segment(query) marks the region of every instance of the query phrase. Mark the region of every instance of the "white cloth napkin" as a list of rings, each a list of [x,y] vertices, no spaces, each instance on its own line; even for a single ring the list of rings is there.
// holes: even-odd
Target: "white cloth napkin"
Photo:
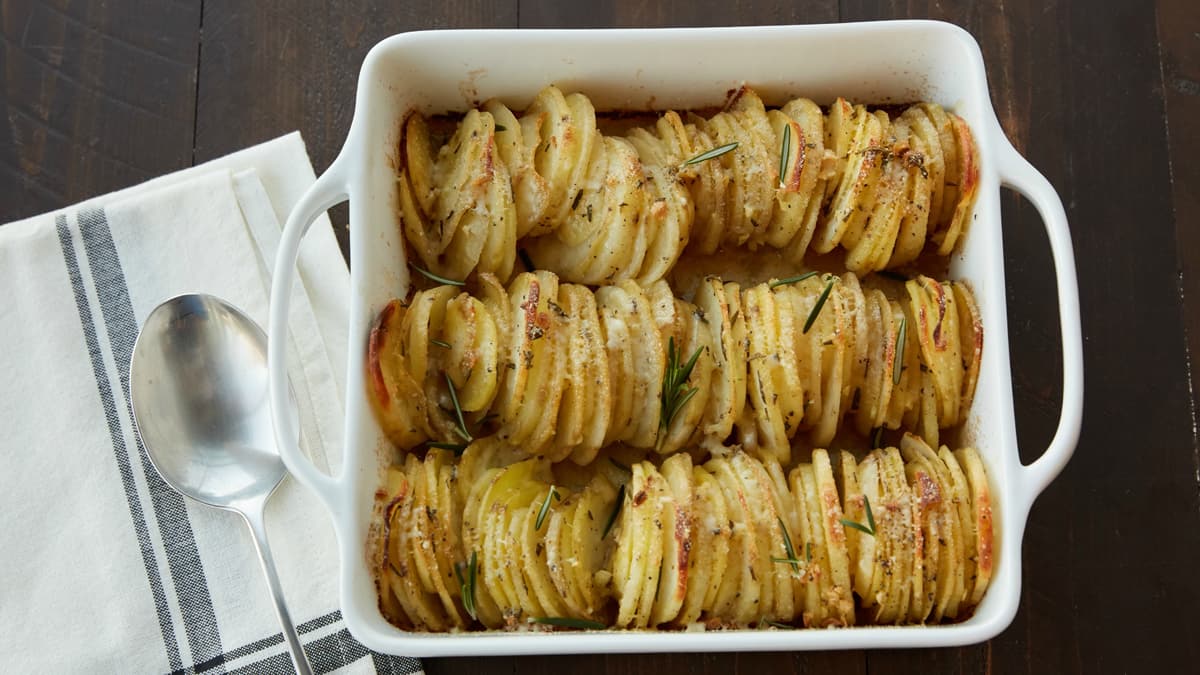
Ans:
[[[164,484],[144,454],[131,422],[127,367],[138,328],[158,302],[183,292],[208,292],[232,301],[265,326],[271,264],[286,214],[314,177],[302,139],[295,133],[221,159],[54,213],[0,227],[0,578],[0,672],[150,673],[155,672],[293,672],[248,533],[237,516],[181,498]],[[349,277],[327,218],[313,226],[302,247],[291,321],[290,374],[300,408],[303,445],[316,462],[336,469],[340,460]],[[337,564],[331,523],[315,498],[289,478],[267,507],[267,526],[286,597],[313,666],[319,672],[420,673],[419,661],[370,653],[348,634],[337,606]]]

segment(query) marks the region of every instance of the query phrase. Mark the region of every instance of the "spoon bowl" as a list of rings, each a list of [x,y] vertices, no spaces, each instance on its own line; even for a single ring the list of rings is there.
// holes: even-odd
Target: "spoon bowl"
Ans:
[[[199,502],[240,513],[250,529],[297,672],[312,673],[286,608],[266,537],[264,511],[267,500],[287,473],[276,446],[268,398],[267,338],[263,331],[251,318],[225,301],[212,295],[190,294],[169,299],[155,308],[145,320],[134,347],[130,368],[130,397],[137,431],[151,463],[170,487]],[[289,391],[289,432],[298,435],[296,403]]]
[[[137,428],[150,459],[167,484],[184,495],[213,506],[228,508],[269,495],[287,474],[275,444],[268,402],[266,336],[258,325],[238,309],[211,295],[182,295],[163,302],[149,315],[138,336],[130,369],[130,391]]]

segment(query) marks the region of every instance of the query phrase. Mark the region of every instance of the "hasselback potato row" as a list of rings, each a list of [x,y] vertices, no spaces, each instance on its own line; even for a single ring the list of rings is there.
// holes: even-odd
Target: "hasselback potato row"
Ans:
[[[933,623],[964,617],[981,600],[991,578],[994,538],[989,480],[974,449],[935,451],[918,437],[906,433],[898,448],[877,449],[858,461],[849,453],[818,450],[787,473],[773,458],[757,459],[739,449],[726,448],[698,466],[687,452],[674,454],[662,461],[597,462],[588,467],[554,466],[538,458],[513,462],[509,448],[489,440],[472,444],[458,461],[450,451],[431,449],[422,460],[409,453],[403,466],[389,470],[382,527],[376,552],[383,609],[391,621],[410,629],[438,631],[479,627],[509,629],[541,624],[579,628],[766,627]]]
[[[417,292],[407,304],[395,300],[382,311],[371,333],[367,363],[369,397],[382,427],[399,449],[410,449],[431,441],[442,446],[465,445],[478,436],[493,435],[527,455],[588,464],[602,447],[617,443],[667,454],[682,448],[705,448],[733,442],[787,464],[795,436],[805,434],[814,446],[828,446],[847,417],[864,436],[878,429],[911,429],[936,447],[940,429],[958,425],[970,410],[982,349],[982,329],[973,297],[967,286],[921,276],[890,288],[895,298],[847,273],[840,276],[809,274],[748,287],[707,277],[688,301],[674,296],[664,280],[643,287],[631,281],[595,289],[563,283],[550,271],[517,274],[506,290],[492,274],[481,274],[472,290],[445,285]]]
[[[665,277],[685,249],[710,254],[724,247],[772,247],[797,266],[809,250],[824,254],[842,247],[846,269],[860,274],[907,265],[927,248],[944,257],[952,251],[965,230],[978,179],[977,150],[969,128],[960,118],[932,103],[914,104],[895,116],[838,98],[827,112],[803,97],[770,111],[750,88],[743,88],[725,109],[709,117],[667,111],[651,127],[633,128],[624,138],[600,133],[591,100],[579,92],[568,95],[547,86],[519,117],[497,100],[465,114],[447,141],[436,149],[426,119],[413,113],[405,122],[398,173],[400,216],[411,251],[431,271],[451,279],[465,279],[474,271],[492,273],[504,282],[512,275],[519,240],[540,266],[572,282],[598,285],[633,279],[645,285]]]

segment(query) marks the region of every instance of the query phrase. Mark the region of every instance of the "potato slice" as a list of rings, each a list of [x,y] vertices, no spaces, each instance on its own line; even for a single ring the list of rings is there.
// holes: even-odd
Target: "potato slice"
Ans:
[[[745,352],[740,340],[745,334],[744,319],[741,315],[736,283],[731,285],[728,290],[717,277],[706,277],[697,292],[695,302],[710,332],[714,373],[714,382],[705,413],[703,433],[720,443],[732,433],[734,421],[740,416],[746,400]]]
[[[547,183],[533,168],[533,146],[526,143],[523,127],[511,110],[494,98],[484,103],[484,109],[492,115],[495,122],[495,138],[497,150],[502,161],[507,165],[512,183],[517,220],[516,237],[525,237],[543,218],[549,199],[549,188]]]
[[[915,326],[923,362],[928,367],[937,401],[937,406],[934,416],[939,427],[956,426],[960,420],[959,412],[962,401],[964,366],[959,341],[958,310],[952,288],[923,275],[906,283],[906,287],[914,314],[917,320]]]
[[[684,611],[681,609],[681,621],[684,613],[699,615],[700,610],[714,612],[733,549],[731,541],[733,535],[729,511],[720,486],[715,477],[703,467],[694,467],[693,474],[697,487],[697,502],[702,508],[699,526],[711,535],[709,548],[701,547],[697,553],[701,562],[697,567],[699,574],[692,577],[698,593],[693,597],[690,588]],[[702,574],[707,574],[707,583],[701,583]]]
[[[889,620],[898,624],[906,621],[914,591],[919,595],[922,589],[913,587],[917,578],[914,574],[915,563],[916,537],[912,506],[912,495],[905,476],[904,465],[898,449],[890,447],[883,450],[884,473],[889,489],[886,505],[886,513],[882,519],[883,536],[889,539],[894,553],[891,580],[894,588],[895,604],[890,607]]]
[[[944,582],[950,579],[950,553],[946,537],[945,501],[936,471],[929,463],[928,455],[913,446],[921,442],[907,433],[901,442],[901,452],[904,459],[906,476],[914,494],[914,508],[921,531],[922,566],[921,593],[915,594],[910,609],[910,619],[922,624],[933,614],[943,593]]]
[[[829,124],[837,135],[848,125],[853,127],[853,140],[847,151],[845,168],[841,175],[841,179],[826,210],[828,216],[820,223],[812,244],[813,250],[819,253],[828,253],[840,243],[847,248],[852,248],[860,238],[866,214],[870,211],[880,174],[883,130],[878,117],[866,111],[865,107],[859,105],[854,107],[849,119],[836,122],[833,120],[843,114],[843,108],[836,107]]]
[[[902,217],[890,259],[881,263],[888,268],[896,268],[908,264],[917,258],[925,246],[927,233],[930,226],[931,200],[934,180],[930,166],[931,162],[927,144],[923,136],[915,131],[910,116],[906,113],[894,121],[893,128],[899,142],[907,146],[907,152],[900,159],[904,164],[908,177],[907,191],[903,198]],[[942,160],[938,151],[938,163]]]
[[[953,453],[944,445],[939,448],[938,454],[947,467],[950,478],[950,492],[953,504],[956,506],[962,533],[964,581],[958,607],[953,616],[958,617],[968,607],[977,575],[978,543],[975,515],[972,508],[970,488],[966,476]]]
[[[547,515],[544,540],[546,570],[555,590],[566,605],[571,616],[584,617],[591,617],[589,605],[583,595],[581,586],[576,583],[571,569],[577,562],[573,546],[575,537],[574,528],[575,516],[580,504],[580,494],[574,494],[564,499],[559,507]]]
[[[730,532],[729,561],[720,579],[720,583],[715,599],[708,609],[712,617],[738,624],[758,619],[752,613],[759,603],[760,593],[757,581],[750,572],[758,562],[758,548],[753,525],[747,516],[744,505],[746,500],[725,458],[714,458],[705,464],[705,469],[712,474],[724,500]]]
[[[447,303],[441,332],[441,340],[450,345],[449,352],[441,357],[440,361],[455,384],[460,407],[465,413],[485,410],[496,396],[499,358],[499,343],[496,324],[482,302],[462,293]]]
[[[910,195],[909,173],[902,159],[896,156],[896,143],[885,130],[879,149],[881,165],[878,181],[873,192],[874,202],[859,238],[849,248],[845,263],[848,270],[861,274],[882,269],[887,265],[892,256]],[[890,131],[890,125],[884,113],[878,113],[882,127]]]
[[[885,501],[883,479],[882,457],[880,452],[874,450],[857,465],[857,475],[863,503],[861,507],[853,502],[847,502],[846,511],[848,515],[853,512],[857,517],[861,511],[862,520],[853,521],[869,527],[865,511],[866,503],[870,503],[876,522],[874,535],[863,533],[858,538],[858,568],[855,581],[861,604],[864,608],[875,608],[875,619],[880,620],[880,614],[886,610],[889,599],[888,594],[890,590],[884,563],[887,561],[887,570],[891,567],[890,557],[891,553],[889,540],[883,533],[881,522]]]
[[[961,282],[953,282],[949,284],[953,290],[956,305],[958,309],[959,345],[965,369],[960,407],[960,421],[964,421],[971,410],[981,365],[984,335],[981,316],[973,295],[969,288]]]
[[[681,179],[692,186],[691,192],[695,200],[695,217],[690,242],[690,247],[702,254],[713,254],[721,244],[731,216],[726,193],[731,190],[731,171],[721,158],[683,166],[679,174]],[[689,117],[689,122],[685,127],[690,152],[685,154],[687,159],[716,148],[723,143],[709,134],[703,121]]]
[[[936,134],[937,141],[940,145],[945,169],[940,210],[931,212],[931,216],[935,219],[936,229],[932,230],[932,237],[936,241],[948,229],[958,202],[961,165],[958,156],[958,149],[954,134],[953,124],[944,109],[936,103],[926,102],[917,105],[928,118]]]
[[[516,560],[520,569],[524,574],[526,584],[530,588],[545,612],[542,616],[550,616],[559,617],[574,616],[555,586],[548,568],[546,545],[546,526],[544,518],[540,529],[537,520],[546,500],[551,499],[550,511],[554,510],[557,505],[548,488],[545,493],[530,504],[520,525],[521,529],[517,548],[519,556]],[[563,488],[555,488],[557,493]]]
[[[783,171],[776,188],[773,215],[765,233],[766,243],[776,249],[782,248],[798,236],[804,223],[804,217],[811,194],[811,187],[806,191],[801,188],[802,179],[813,177],[816,173],[804,162],[809,151],[804,132],[798,123],[780,110],[767,111],[767,117],[773,132],[776,147],[781,155],[779,160]],[[807,167],[808,175],[803,174]],[[781,156],[786,151],[786,156]]]
[[[920,105],[908,107],[901,116],[901,120],[906,123],[911,132],[912,137],[918,138],[923,146],[924,159],[923,166],[928,177],[930,191],[926,229],[927,233],[935,231],[941,222],[942,206],[945,200],[946,160],[943,154],[941,137],[933,121]],[[922,237],[921,248],[924,248],[925,237]]]
[[[866,359],[866,367],[860,392],[858,407],[855,412],[855,426],[860,435],[869,436],[873,430],[883,425],[893,386],[893,366],[895,362],[896,338],[893,332],[890,306],[883,292],[877,289],[869,289],[864,294],[863,322],[865,330],[865,341],[870,351]]]
[[[679,613],[687,594],[690,554],[694,541],[692,515],[693,506],[692,465],[690,456],[685,453],[671,455],[663,464],[661,470],[670,499],[663,507],[661,519],[662,525],[663,553],[662,567],[656,595],[650,617],[649,626],[653,627],[674,620]]]
[[[392,300],[381,311],[372,326],[368,342],[365,378],[368,384],[368,398],[378,424],[389,440],[401,449],[409,449],[429,438],[432,433],[427,420],[428,403],[420,383],[411,376],[403,352],[404,338],[402,330],[406,309],[399,300]]]
[[[775,374],[780,367],[780,348],[778,342],[780,330],[774,296],[764,283],[744,290],[742,304],[744,312],[748,342],[748,352],[747,361],[749,368],[747,387],[752,413],[757,426],[758,451],[784,462],[789,461],[791,449],[783,414],[779,406],[779,395]]]
[[[730,462],[748,498],[747,510],[751,515],[758,534],[758,543],[763,562],[763,572],[759,579],[762,590],[760,601],[760,615],[778,619],[789,620],[796,614],[791,565],[771,559],[788,557],[780,524],[783,520],[776,506],[777,499],[773,494],[773,481],[761,461],[753,459],[746,452],[733,454]]]
[[[592,461],[604,441],[611,411],[609,363],[595,297],[586,287],[563,283],[559,289],[559,307],[568,318],[564,339],[566,351],[560,362],[566,367],[568,380],[559,411],[557,444],[571,448],[571,460],[582,465]]]
[[[586,169],[586,159],[590,156],[598,135],[595,129],[594,111],[589,115],[590,105],[582,95],[572,95],[569,100],[558,88],[550,85],[540,91],[523,114],[521,120],[524,143],[533,145],[533,169],[545,180],[548,190],[548,200],[542,221],[528,233],[532,237],[551,231],[556,224],[563,222]]]
[[[828,453],[822,449],[815,449],[812,454],[813,486],[821,523],[828,566],[830,588],[825,600],[830,612],[830,619],[840,625],[853,625],[855,619],[850,570],[850,558],[848,553],[846,532],[842,523],[843,511]]]
[[[620,347],[633,352],[633,370],[628,374],[633,380],[632,423],[628,431],[628,436],[621,437],[635,447],[646,448],[655,447],[660,428],[663,377],[666,367],[666,346],[656,325],[652,305],[641,287],[629,280],[619,284],[625,289],[629,303],[626,307],[626,321],[634,338],[632,342]]]
[[[614,580],[617,584],[619,605],[617,625],[624,627],[644,628],[648,625],[658,582],[663,553],[661,514],[663,502],[669,500],[664,496],[665,481],[649,461],[634,464],[622,516],[623,524],[627,526],[619,535],[632,541],[630,561],[627,576],[621,576],[614,571]]]
[[[605,477],[596,475],[581,494],[579,509],[575,511],[572,546],[574,561],[571,570],[587,606],[588,615],[598,617],[603,610],[609,595],[608,581],[604,576],[611,576],[611,572],[603,570],[607,548],[603,530],[608,518],[616,506],[617,489]]]
[[[810,508],[803,480],[803,474],[810,465],[803,463],[796,466],[789,475],[792,499],[795,504],[796,520],[796,528],[793,532],[793,542],[797,555],[806,562],[801,568],[800,591],[803,602],[802,611],[798,612],[804,627],[818,627],[825,625],[826,609],[822,593],[823,587],[828,584],[826,570],[821,561],[816,546],[816,539],[818,535],[813,529],[814,518],[809,512]]]
[[[950,114],[948,116],[954,137],[958,166],[957,177],[958,198],[943,236],[934,235],[934,241],[939,244],[937,252],[941,255],[949,255],[954,249],[958,241],[963,237],[968,226],[972,207],[979,184],[979,168],[978,149],[968,125],[958,115]]]
[[[964,602],[967,607],[975,607],[981,601],[993,575],[994,535],[992,520],[991,491],[982,461],[974,448],[966,447],[953,452],[963,470],[969,487],[971,506],[971,527],[975,544],[974,567],[974,578],[969,591],[964,596]]]

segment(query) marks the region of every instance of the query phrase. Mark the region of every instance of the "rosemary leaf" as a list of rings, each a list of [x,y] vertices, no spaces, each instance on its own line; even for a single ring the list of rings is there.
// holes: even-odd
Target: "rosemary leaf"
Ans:
[[[608,460],[612,465],[626,472],[631,472],[631,468],[623,463],[609,456]]]
[[[783,130],[778,173],[779,173],[779,188],[785,188],[785,177],[788,165],[788,161],[790,153],[791,131],[791,124],[785,124]]]
[[[872,536],[874,536],[874,532],[866,526],[857,522],[844,518],[840,521],[845,527],[849,527],[860,531]]]
[[[468,443],[474,442],[474,439],[469,432],[466,425],[462,410],[459,403],[455,386],[448,373],[444,373],[445,380],[447,384],[457,421],[457,425],[455,429],[456,433]]]
[[[828,298],[834,283],[836,277],[830,276],[825,287],[807,318],[803,328],[803,333],[807,334],[815,322]]]
[[[679,353],[672,335],[668,343],[667,362],[663,378],[660,418],[660,429],[664,432],[668,430],[675,416],[698,391],[696,387],[684,388],[702,350],[699,346],[683,366],[679,365]],[[665,434],[660,434],[660,440],[665,437]]]
[[[464,608],[472,619],[477,619],[476,606],[477,558],[477,553],[472,551],[467,568],[465,580],[461,570],[462,563],[455,563],[455,573],[460,585],[461,600]]]
[[[770,560],[775,563],[785,563],[791,565],[795,571],[799,571],[798,566],[803,561],[793,556],[787,557],[771,557]]]
[[[603,530],[601,539],[606,538],[614,525],[618,515],[623,505],[625,494],[625,486],[623,483],[619,489],[613,509],[609,515]]]
[[[900,383],[904,352],[906,344],[906,331],[907,317],[903,317],[901,321],[897,336],[893,362],[893,383],[898,384]]]
[[[800,275],[777,280],[773,281],[769,283],[769,288],[773,289],[780,286],[792,284],[800,282],[817,275],[818,271],[811,271]]]
[[[871,449],[877,449],[881,447],[882,441],[882,437],[884,428],[881,426],[874,429],[871,436]]]
[[[781,530],[783,542],[787,558],[791,563],[792,568],[794,572],[799,572],[799,562],[796,558],[796,554],[787,528],[781,517],[776,517]]]
[[[435,282],[447,285],[461,287],[465,286],[465,282],[449,279],[438,275],[410,262],[409,264],[412,268],[423,276]]]
[[[447,349],[451,349],[451,345],[444,341],[437,339],[432,339],[431,342],[435,345]]]
[[[785,629],[789,629],[793,628],[792,626],[782,623],[775,621],[769,620],[765,623],[776,628]]]
[[[692,165],[718,157],[727,153],[739,147],[737,142],[733,142],[728,144],[717,147],[693,157],[683,162],[684,166]]]
[[[590,620],[567,617],[536,617],[532,620],[540,624],[588,630],[603,630],[608,627],[604,624]]]
[[[863,494],[865,510],[869,526],[846,518],[839,519],[843,525],[860,531],[872,536],[876,535],[875,522],[868,498]]]
[[[457,455],[461,455],[468,445],[459,443],[433,442],[428,442],[426,445],[430,448],[440,449],[453,451]]]
[[[502,132],[507,131],[507,129],[504,125],[496,124],[494,128],[498,132]]]
[[[548,513],[551,503],[555,499],[561,499],[556,490],[555,486],[551,485],[548,493],[539,511],[535,521],[535,531],[540,530]]]

